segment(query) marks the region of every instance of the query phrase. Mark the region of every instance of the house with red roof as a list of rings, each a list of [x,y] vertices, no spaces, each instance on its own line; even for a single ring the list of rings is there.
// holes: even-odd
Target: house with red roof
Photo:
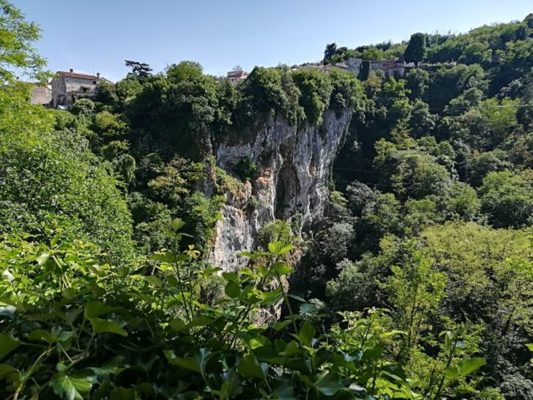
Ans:
[[[62,71],[57,72],[51,83],[52,93],[52,106],[55,108],[68,108],[80,98],[85,98],[94,99],[97,93],[98,85],[104,81],[109,82],[107,79],[101,77],[99,73],[92,75],[75,72],[72,68],[68,72]]]

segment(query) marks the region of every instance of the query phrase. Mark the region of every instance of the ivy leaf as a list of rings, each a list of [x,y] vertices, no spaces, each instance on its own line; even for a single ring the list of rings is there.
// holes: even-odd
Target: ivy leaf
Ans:
[[[270,253],[266,252],[257,251],[253,252],[241,252],[237,255],[244,257],[250,258],[251,259],[255,259],[263,257],[267,257],[270,256]]]
[[[7,381],[12,382],[15,386],[20,381],[21,375],[20,371],[17,369],[9,365],[5,364],[0,364],[0,380],[4,379]]]
[[[452,379],[456,379],[459,375],[459,371],[457,367],[450,367],[446,369],[446,377]]]
[[[327,396],[332,396],[340,390],[344,389],[344,386],[336,375],[330,372],[326,372],[321,375],[317,380],[315,384],[318,390],[322,393]]]
[[[478,358],[474,358],[463,360],[461,363],[458,368],[459,374],[464,377],[470,374],[486,364],[486,359],[484,358],[476,357]]]
[[[105,364],[99,367],[90,367],[89,369],[93,372],[95,376],[100,378],[105,377],[111,375],[116,375],[122,371],[129,366],[124,357],[120,356],[116,356],[111,359]]]
[[[28,339],[32,341],[45,341],[49,343],[53,343],[64,342],[68,340],[74,336],[74,332],[70,331],[61,331],[57,333],[49,332],[45,330],[41,329],[36,329],[28,334]]]
[[[299,333],[298,333],[297,337],[301,342],[303,344],[308,346],[311,345],[311,342],[316,332],[314,327],[308,322],[306,320],[302,326]]]
[[[226,285],[225,288],[225,294],[231,298],[235,299],[236,298],[240,295],[240,287],[238,283],[230,280]]]
[[[169,326],[174,332],[179,333],[188,332],[188,327],[186,323],[180,318],[175,318],[177,319],[173,320],[169,323]]]
[[[118,322],[103,319],[99,318],[88,318],[92,326],[94,333],[112,333],[117,334],[123,336],[128,336],[128,334],[122,327]]]
[[[254,355],[249,354],[244,356],[240,362],[238,368],[240,375],[245,378],[254,378],[265,379],[265,373],[263,369],[258,361]]]
[[[172,230],[174,231],[178,231],[182,229],[185,225],[185,223],[182,219],[178,218],[177,218],[173,220],[172,220],[170,225]]]
[[[104,314],[109,313],[115,310],[116,309],[110,306],[109,306],[102,302],[96,301],[91,301],[86,304],[84,308],[84,313],[85,317],[89,319],[93,317],[98,317]]]
[[[232,399],[236,397],[243,392],[243,387],[240,382],[239,376],[233,368],[228,371],[229,372],[224,373],[224,379],[221,388],[219,392],[220,398],[227,399]]]
[[[56,394],[60,396],[64,399],[71,400],[82,400],[83,398],[82,394],[90,392],[92,385],[91,378],[89,377],[78,378],[70,376],[63,374],[59,374],[50,381],[50,385]]]
[[[184,358],[178,357],[171,351],[164,351],[165,356],[170,364],[176,366],[196,372],[201,373],[202,371],[201,366],[196,358],[190,357]]]
[[[272,265],[272,270],[278,275],[284,275],[292,273],[295,269],[293,267],[285,263],[281,262],[277,262]]]
[[[36,258],[37,264],[40,266],[44,265],[49,258],[50,256],[50,254],[45,252],[46,253],[43,253]]]
[[[0,360],[4,358],[5,356],[18,347],[21,343],[16,339],[13,336],[5,334],[0,334]]]
[[[291,324],[292,320],[290,319],[285,319],[285,320],[278,322],[275,323],[271,326],[274,330],[279,331],[283,330],[283,329]]]
[[[268,249],[270,253],[277,255],[282,255],[287,253],[293,249],[295,247],[291,244],[289,244],[279,241],[275,241],[268,244]]]
[[[223,271],[222,276],[226,281],[231,282],[229,281],[234,281],[234,282],[238,280],[238,274],[235,272],[224,272]]]
[[[148,282],[148,283],[154,287],[158,288],[162,288],[163,286],[163,282],[158,277],[149,275],[150,276],[144,276],[143,279]]]

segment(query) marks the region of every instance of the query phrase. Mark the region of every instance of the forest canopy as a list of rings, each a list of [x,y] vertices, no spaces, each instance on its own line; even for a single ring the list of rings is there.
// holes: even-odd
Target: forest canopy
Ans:
[[[481,27],[460,35],[414,33],[409,41],[348,48],[327,44],[323,62],[329,64],[357,57],[367,60],[398,60],[415,63],[397,77],[377,70],[359,77],[348,71],[309,65],[254,68],[240,84],[206,74],[198,62],[180,61],[157,73],[143,61],[125,60],[130,72],[118,83],[101,82],[95,98],[79,99],[66,111],[30,104],[29,86],[16,78],[15,70],[41,77],[43,59],[32,49],[40,30],[6,0],[0,0],[0,215],[0,397],[7,399],[292,399],[533,400],[533,74],[533,19]],[[211,251],[225,207],[240,201],[239,215],[249,217],[262,205],[253,188],[265,182],[265,160],[244,156],[230,169],[216,164],[219,146],[250,141],[270,121],[289,128],[302,140],[315,129],[325,141],[330,116],[352,117],[333,165],[323,217],[303,228],[298,213],[262,227],[251,251],[233,255],[248,260],[243,268],[227,270],[212,264]]]

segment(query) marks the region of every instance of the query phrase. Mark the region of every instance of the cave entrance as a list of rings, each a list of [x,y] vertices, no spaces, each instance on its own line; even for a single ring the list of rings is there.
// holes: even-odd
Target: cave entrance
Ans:
[[[276,192],[276,197],[274,213],[276,219],[286,219],[290,217],[291,213],[295,211],[295,207],[294,207],[300,187],[296,170],[291,163],[284,162],[277,177]]]

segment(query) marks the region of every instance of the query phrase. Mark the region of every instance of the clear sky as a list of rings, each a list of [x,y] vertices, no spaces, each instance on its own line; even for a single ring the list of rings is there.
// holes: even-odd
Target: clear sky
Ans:
[[[238,64],[248,71],[256,65],[271,66],[283,63],[291,65],[321,59],[326,43],[335,42],[340,46],[354,47],[365,44],[408,39],[413,32],[464,32],[479,25],[522,19],[533,10],[533,0],[229,0],[11,0],[28,18],[42,26],[42,38],[37,47],[42,55],[48,59],[50,70],[67,70],[72,67],[77,71],[92,73],[100,72],[110,80],[117,80],[125,75],[124,59],[148,62],[155,71],[160,71],[170,64],[185,60],[200,61],[206,73],[222,75]]]

